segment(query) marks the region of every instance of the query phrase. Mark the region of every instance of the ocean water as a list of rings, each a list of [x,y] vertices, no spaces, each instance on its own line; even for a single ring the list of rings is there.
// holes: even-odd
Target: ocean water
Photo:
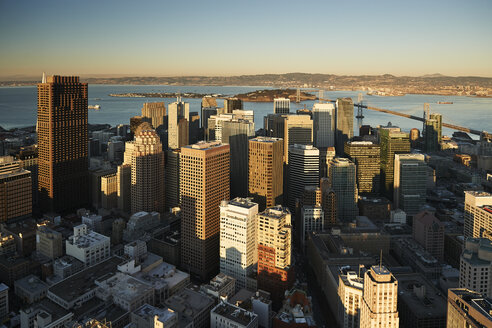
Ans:
[[[196,92],[194,93],[232,95],[268,88],[261,86],[257,87],[221,86],[177,86],[155,85],[89,85],[89,105],[99,104],[102,108],[98,111],[89,110],[89,123],[107,123],[112,125],[123,124],[128,124],[130,117],[141,114],[141,110],[143,102],[164,101],[166,105],[173,102],[176,98],[131,98],[109,97],[110,93],[145,92]],[[401,112],[418,116],[422,116],[424,103],[429,103],[431,112],[441,113],[443,117],[443,122],[460,125],[474,129],[492,132],[492,98],[481,98],[461,96],[409,95],[394,97],[367,96],[363,91],[364,103],[368,105]],[[7,129],[35,125],[36,121],[37,101],[37,91],[35,86],[23,87],[0,87],[0,126]],[[421,122],[375,111],[365,110],[363,123],[373,126],[384,125],[390,122],[406,131],[415,127],[421,130],[422,126]],[[261,103],[245,102],[243,108],[253,110],[255,114],[255,129],[263,128],[263,117],[273,112],[273,103]],[[324,98],[335,99],[341,97],[351,97],[356,103],[359,91],[324,91]],[[190,104],[190,112],[200,112],[200,105],[201,99],[194,99],[182,98]],[[306,101],[299,104],[291,103],[291,112],[305,107],[311,109],[315,101]],[[443,135],[451,135],[453,130],[443,128]],[[452,104],[437,104],[438,101],[454,102]],[[354,130],[357,130],[357,122],[354,116]],[[218,105],[222,107],[222,101],[218,100]]]

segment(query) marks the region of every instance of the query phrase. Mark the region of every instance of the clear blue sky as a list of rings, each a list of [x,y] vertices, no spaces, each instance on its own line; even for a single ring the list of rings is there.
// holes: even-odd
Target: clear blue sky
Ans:
[[[300,72],[346,74],[375,74],[416,75],[431,74],[492,76],[492,0],[406,1],[331,0],[309,1],[232,0],[226,1],[172,1],[18,0],[0,0],[0,76],[25,75],[39,75],[44,71],[50,74],[110,74],[167,76],[180,75],[223,75]]]

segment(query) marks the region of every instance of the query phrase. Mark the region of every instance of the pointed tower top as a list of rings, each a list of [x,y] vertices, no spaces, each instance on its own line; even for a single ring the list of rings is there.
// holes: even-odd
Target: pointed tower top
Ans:
[[[45,72],[43,72],[42,79],[42,83],[46,83],[46,76]]]

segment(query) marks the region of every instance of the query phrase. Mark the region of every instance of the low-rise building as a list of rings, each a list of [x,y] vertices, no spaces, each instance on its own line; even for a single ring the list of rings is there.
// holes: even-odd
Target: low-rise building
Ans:
[[[460,269],[460,275],[459,284],[460,288],[466,288],[477,292],[487,296],[488,297],[492,297],[492,241],[486,238],[468,238],[465,242],[465,248],[461,256]]]
[[[140,307],[131,313],[131,321],[135,328],[173,328],[178,327],[178,317],[177,313],[172,310],[168,308],[158,308],[148,304],[145,304]]]
[[[38,225],[36,233],[36,251],[51,259],[55,259],[62,256],[63,254],[62,234],[52,229],[45,225]]]
[[[75,257],[87,266],[91,266],[110,257],[110,238],[96,232],[88,230],[88,225],[82,224],[75,227],[73,236],[70,236],[66,241],[66,254]]]
[[[9,287],[3,283],[0,283],[0,322],[2,322],[8,317],[9,309],[9,302],[8,295]]]
[[[211,310],[210,315],[210,328],[258,328],[258,315],[254,313],[226,302],[220,302]]]
[[[127,274],[120,272],[106,275],[95,281],[95,283],[98,287],[96,291],[96,296],[106,302],[112,301],[115,304],[127,311],[133,311],[147,303],[153,306],[154,302],[154,290],[150,285]]]
[[[164,305],[178,313],[179,325],[181,327],[185,327],[191,323],[194,328],[205,328],[210,326],[210,312],[214,305],[213,299],[201,293],[188,288],[186,288],[175,294],[166,300]]]
[[[212,279],[209,284],[202,285],[201,290],[210,296],[217,300],[222,299],[230,299],[234,295],[235,291],[235,285],[236,279],[222,273],[220,273]]]
[[[305,291],[297,289],[291,289],[286,295],[282,307],[277,314],[273,321],[273,328],[289,328],[312,327],[316,327],[316,324],[314,320],[311,301],[311,297],[309,297]]]
[[[126,227],[123,232],[123,241],[130,242],[142,236],[146,232],[156,228],[160,223],[160,214],[157,212],[148,212],[142,211],[133,214],[127,223]]]
[[[0,256],[8,256],[6,257],[13,256],[16,252],[16,246],[15,241],[13,235],[5,233],[1,231],[0,232]]]
[[[31,275],[25,277],[18,280],[14,283],[15,294],[24,302],[30,304],[37,302],[46,297],[48,290],[49,286],[44,282],[36,276],[31,274]]]

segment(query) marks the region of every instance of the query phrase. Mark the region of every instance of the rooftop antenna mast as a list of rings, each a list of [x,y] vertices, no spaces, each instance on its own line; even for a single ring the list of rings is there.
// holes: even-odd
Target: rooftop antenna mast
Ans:
[[[379,268],[381,272],[382,264],[382,249],[380,249],[380,259]]]

